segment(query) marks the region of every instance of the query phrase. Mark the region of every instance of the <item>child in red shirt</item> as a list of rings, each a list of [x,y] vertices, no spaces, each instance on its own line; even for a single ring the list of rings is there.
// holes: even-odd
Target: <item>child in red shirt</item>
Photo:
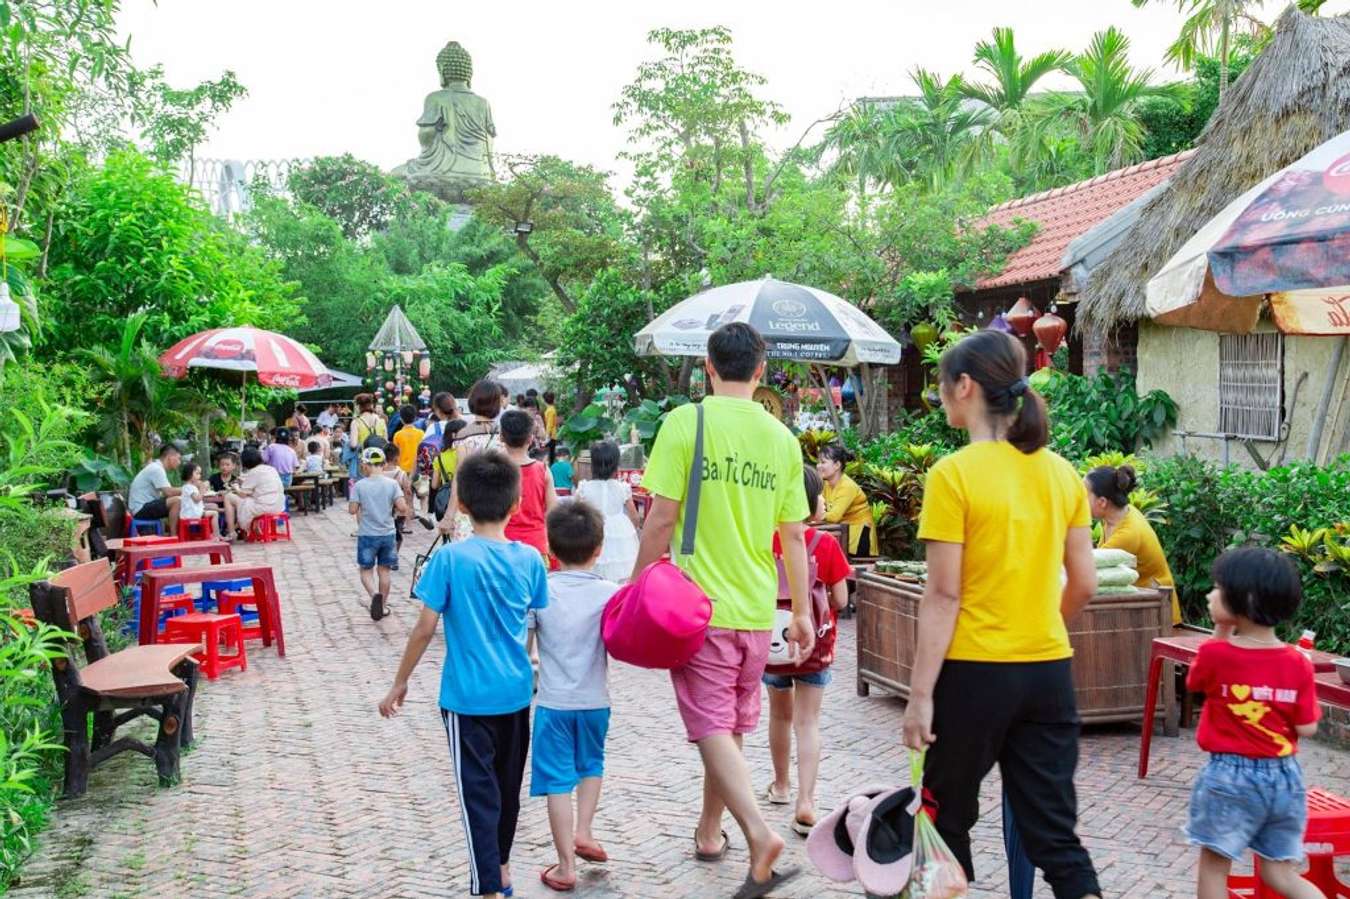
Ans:
[[[1201,847],[1197,892],[1198,899],[1226,899],[1230,866],[1249,848],[1262,859],[1261,878],[1270,888],[1289,899],[1323,899],[1322,892],[1299,876],[1306,819],[1305,787],[1296,755],[1298,737],[1313,735],[1319,715],[1311,661],[1276,636],[1274,627],[1298,611],[1302,586],[1293,563],[1276,551],[1246,547],[1224,553],[1213,565],[1214,588],[1209,595],[1209,611],[1216,625],[1216,637],[1201,646],[1187,677],[1187,689],[1206,694],[1196,741],[1212,756],[1193,787],[1187,832],[1190,842]]]
[[[805,533],[806,546],[812,547],[817,580],[813,587],[824,584],[829,596],[828,621],[816,622],[824,633],[819,633],[811,658],[824,667],[799,673],[764,673],[762,680],[769,689],[770,705],[769,740],[775,778],[764,795],[773,804],[787,804],[790,800],[791,737],[796,733],[798,762],[798,793],[792,828],[801,836],[807,836],[816,822],[814,796],[820,757],[819,717],[825,686],[830,682],[838,612],[847,605],[847,580],[851,567],[838,541],[831,536],[808,527]],[[803,467],[807,507],[813,511],[808,520],[822,520],[825,511],[821,478],[813,467]],[[775,533],[773,548],[776,557],[781,557],[781,543]]]
[[[521,542],[537,548],[547,565],[549,556],[546,521],[547,514],[558,501],[551,474],[546,464],[529,456],[529,449],[534,430],[534,422],[527,413],[515,409],[504,413],[499,427],[508,458],[519,467],[521,479],[519,507],[507,522],[505,533],[507,539]]]

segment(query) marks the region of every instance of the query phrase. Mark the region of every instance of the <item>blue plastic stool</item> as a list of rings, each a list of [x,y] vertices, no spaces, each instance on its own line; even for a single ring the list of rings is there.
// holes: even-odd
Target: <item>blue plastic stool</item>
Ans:
[[[123,624],[122,632],[129,636],[135,636],[139,630],[141,591],[140,586],[132,586],[130,590],[130,597],[131,615],[128,621]],[[180,614],[187,614],[185,609],[168,609],[161,612],[158,628],[162,630],[167,620]],[[171,596],[184,594],[185,589],[184,585],[171,585],[163,589],[161,596]]]
[[[164,522],[160,519],[151,520],[132,518],[127,531],[134,536],[146,536],[141,528],[151,528],[155,536],[164,536]]]
[[[196,602],[200,611],[208,611],[216,606],[218,602],[215,593],[222,591],[231,591],[249,589],[252,585],[252,579],[245,578],[232,580],[210,581],[204,581],[201,585],[201,595]]]

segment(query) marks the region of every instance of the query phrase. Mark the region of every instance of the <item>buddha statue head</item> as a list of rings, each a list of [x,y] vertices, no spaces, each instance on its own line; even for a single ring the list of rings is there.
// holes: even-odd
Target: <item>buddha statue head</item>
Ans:
[[[457,42],[451,40],[437,55],[437,66],[443,88],[454,82],[460,82],[470,86],[473,72],[472,59],[469,53]]]

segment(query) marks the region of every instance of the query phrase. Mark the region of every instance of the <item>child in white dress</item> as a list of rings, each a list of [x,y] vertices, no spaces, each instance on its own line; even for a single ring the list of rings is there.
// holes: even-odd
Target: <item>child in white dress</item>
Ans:
[[[629,484],[617,478],[620,453],[618,445],[612,439],[594,443],[590,450],[592,479],[582,481],[575,490],[574,498],[587,503],[599,511],[604,519],[604,541],[602,551],[594,570],[602,578],[619,583],[629,580],[638,551],[639,541],[637,528],[639,519]]]

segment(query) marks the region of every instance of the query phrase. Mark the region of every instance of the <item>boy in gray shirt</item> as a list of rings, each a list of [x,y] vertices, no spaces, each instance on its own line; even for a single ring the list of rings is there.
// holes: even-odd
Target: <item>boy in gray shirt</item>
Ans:
[[[370,616],[377,622],[386,614],[384,600],[390,589],[391,569],[397,562],[395,514],[407,515],[408,509],[401,486],[383,474],[385,459],[383,451],[377,447],[363,449],[361,456],[361,479],[353,486],[349,500],[349,512],[358,518],[357,537],[357,560],[362,584],[370,598]]]
[[[531,796],[547,796],[549,821],[559,861],[542,872],[543,882],[554,890],[569,891],[576,885],[576,857],[599,863],[609,858],[591,832],[602,784],[605,742],[611,710],[606,684],[607,656],[600,632],[603,609],[619,586],[593,572],[603,546],[604,522],[598,511],[583,502],[565,501],[556,505],[546,518],[549,546],[561,569],[548,575],[549,605],[530,612],[529,624],[539,648],[540,676],[533,730]],[[573,818],[572,791],[577,792],[577,809]]]

